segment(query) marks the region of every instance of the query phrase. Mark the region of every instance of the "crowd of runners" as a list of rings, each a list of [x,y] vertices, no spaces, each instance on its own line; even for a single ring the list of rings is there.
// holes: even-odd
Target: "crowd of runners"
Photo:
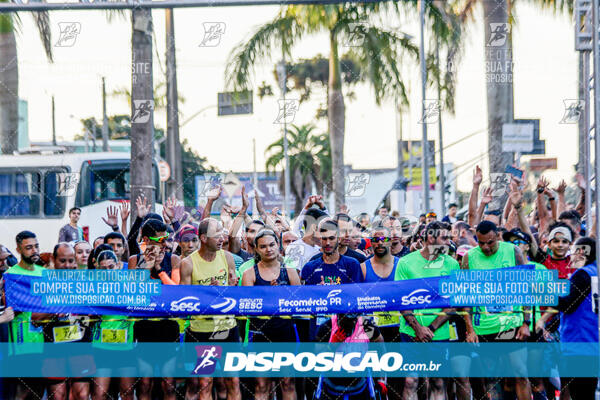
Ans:
[[[404,280],[443,276],[459,269],[492,269],[533,263],[537,268],[557,270],[560,278],[571,280],[571,292],[554,307],[485,307],[434,309],[363,315],[352,314],[286,318],[273,316],[268,319],[194,316],[180,319],[132,319],[125,316],[105,315],[98,317],[69,314],[67,304],[63,314],[17,312],[8,306],[0,316],[2,334],[20,360],[40,361],[44,342],[90,342],[98,348],[115,351],[115,345],[132,346],[137,342],[411,342],[598,342],[598,320],[592,304],[592,280],[597,277],[594,230],[582,223],[585,192],[581,186],[579,204],[566,204],[564,181],[553,190],[543,178],[537,183],[535,200],[527,205],[523,195],[525,182],[513,178],[503,213],[486,212],[486,205],[492,201],[490,190],[480,190],[483,178],[480,168],[475,169],[468,211],[462,220],[457,219],[457,204],[448,204],[449,214],[441,217],[427,210],[420,217],[407,217],[382,206],[374,216],[346,209],[328,210],[321,195],[309,196],[299,214],[291,221],[275,210],[266,210],[256,196],[257,218],[248,215],[248,195],[242,190],[242,207],[224,206],[219,210],[212,209],[221,192],[209,197],[202,214],[175,218],[175,198],[166,201],[161,215],[151,212],[151,205],[143,198],[135,199],[137,214],[129,226],[129,206],[111,207],[98,224],[106,224],[106,235],[86,240],[78,223],[82,211],[76,207],[69,211],[70,222],[58,232],[36,232],[35,227],[15,233],[17,254],[11,254],[4,245],[0,249],[1,273],[41,276],[43,269],[149,269],[151,277],[167,285],[269,286],[274,285],[327,285]],[[230,399],[363,399],[484,399],[496,392],[504,399],[534,400],[551,399],[593,399],[596,378],[569,378],[568,367],[558,365],[562,379],[528,378],[485,379],[477,378],[332,378],[326,379],[276,378],[169,378],[174,365],[167,363],[161,366],[164,378],[144,378],[143,371],[153,368],[131,359],[130,368],[122,367],[116,378],[94,377],[71,378],[3,379],[1,398],[64,399]],[[516,371],[522,368],[523,351],[530,362],[544,362],[544,356],[524,349],[504,355]],[[37,236],[58,235],[54,249],[39,249]],[[35,353],[19,354],[19,344],[38,343]],[[95,366],[98,373],[112,369],[109,363]],[[220,218],[210,217],[220,211]]]

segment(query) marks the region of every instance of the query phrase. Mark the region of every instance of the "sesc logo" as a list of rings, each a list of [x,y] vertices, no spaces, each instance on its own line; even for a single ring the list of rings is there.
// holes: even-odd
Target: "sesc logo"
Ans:
[[[431,304],[431,295],[427,289],[418,289],[401,298],[402,305]],[[427,295],[424,294],[427,293]]]
[[[181,312],[199,312],[201,304],[198,298],[193,296],[188,296],[181,299],[174,301],[170,303],[170,310],[176,312],[180,311]]]
[[[343,291],[340,289],[333,289],[335,290],[331,290],[327,295],[326,298],[330,298],[338,295]]]

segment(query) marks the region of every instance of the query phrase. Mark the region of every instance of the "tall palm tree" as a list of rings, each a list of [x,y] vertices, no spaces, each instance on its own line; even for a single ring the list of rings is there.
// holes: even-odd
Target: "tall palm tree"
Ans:
[[[12,154],[18,150],[18,68],[18,60],[15,33],[19,29],[20,21],[16,13],[1,13],[0,18],[0,58],[1,62],[0,67],[0,146],[3,154]],[[48,12],[34,12],[33,14],[48,61],[53,62],[50,24]]]
[[[328,185],[331,178],[331,149],[328,134],[315,134],[315,125],[309,124],[300,126],[292,125],[288,133],[288,143],[289,164],[291,180],[291,188],[295,198],[295,211],[296,215],[300,212],[303,199],[310,194],[314,184],[321,194]],[[282,167],[284,163],[283,139],[281,138],[268,146],[266,150],[268,157],[265,164],[268,172],[274,171],[276,167]],[[283,177],[280,186],[283,182]]]
[[[376,104],[380,104],[385,98],[398,98],[401,103],[407,104],[408,100],[400,68],[405,55],[411,56],[411,61],[417,57],[418,51],[407,36],[401,33],[376,27],[372,24],[366,24],[365,21],[374,21],[380,11],[384,9],[397,8],[398,2],[385,3],[353,4],[344,3],[328,5],[294,5],[285,7],[273,20],[257,29],[250,38],[233,49],[230,55],[226,75],[226,84],[236,90],[248,89],[251,84],[251,73],[254,66],[274,54],[281,54],[275,49],[281,49],[288,57],[294,44],[299,42],[304,36],[325,32],[329,35],[328,123],[332,155],[332,174],[333,190],[336,207],[344,203],[344,165],[343,154],[345,126],[345,110],[340,63],[341,53],[340,46],[347,42],[352,42],[349,52],[362,67],[374,91]]]

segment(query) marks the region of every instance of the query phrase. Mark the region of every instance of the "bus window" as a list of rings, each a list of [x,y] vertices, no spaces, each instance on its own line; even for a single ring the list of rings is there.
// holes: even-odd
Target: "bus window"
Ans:
[[[0,173],[0,217],[11,217],[38,216],[40,212],[40,174],[33,172],[17,172],[7,173]]]
[[[63,216],[65,209],[65,203],[66,197],[64,196],[72,195],[69,191],[64,189],[64,183],[61,182],[66,174],[62,171],[50,171],[45,174],[44,183],[44,214],[47,216]]]

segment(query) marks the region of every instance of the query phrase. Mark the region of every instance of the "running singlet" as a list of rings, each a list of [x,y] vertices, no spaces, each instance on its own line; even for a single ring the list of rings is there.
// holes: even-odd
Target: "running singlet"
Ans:
[[[276,316],[272,316],[268,319],[264,319],[250,318],[250,331],[259,332],[273,342],[277,342],[277,335],[286,336],[293,331],[293,324],[291,319],[285,319]],[[260,274],[258,266],[254,264],[255,280],[254,286],[271,286],[271,282],[263,279]],[[281,267],[277,282],[278,285],[291,285],[286,267]]]
[[[482,335],[493,334],[519,327],[523,322],[523,317],[520,312],[514,313],[506,313],[510,311],[522,311],[522,306],[500,306],[490,307],[473,307],[473,326],[477,335]],[[488,257],[481,250],[479,246],[468,251],[468,266],[470,270],[507,268],[516,265],[515,250],[515,245],[507,242],[498,242],[499,247],[495,254]]]
[[[224,249],[216,252],[216,256],[214,260],[209,262],[205,260],[199,255],[198,251],[195,251],[189,256],[192,262],[193,267],[192,274],[192,285],[199,285],[208,286],[213,278],[217,280],[221,286],[228,286],[229,282],[228,265]],[[208,319],[204,316],[199,317],[191,316],[190,326],[191,332],[210,332],[210,333],[228,330],[233,328],[237,325],[235,318],[228,316],[214,316]]]
[[[395,280],[396,270],[400,259],[398,257],[394,257],[393,262],[393,268],[390,274],[385,279],[376,274],[371,263],[372,258],[365,261],[366,272],[364,282],[370,282],[393,281]],[[400,322],[400,317],[397,312],[392,313],[388,312],[374,312],[374,320],[375,324],[379,327],[398,326]]]
[[[44,339],[42,326],[34,326],[31,322],[32,312],[16,312],[14,319],[10,322],[9,329],[10,355],[29,354],[42,353]],[[8,269],[4,274],[11,274],[35,276],[41,277],[45,268],[34,264],[32,271],[22,268],[17,264]],[[35,343],[35,345],[29,345],[26,349],[20,346],[25,343]]]
[[[395,280],[402,280],[426,278],[445,276],[450,275],[452,270],[459,270],[460,267],[456,260],[445,254],[440,254],[437,259],[430,261],[424,258],[419,251],[415,251],[401,258],[396,269]],[[420,310],[431,314],[429,315],[415,315],[416,320],[421,325],[427,327],[437,318],[437,315],[431,315],[443,311],[439,308]],[[446,322],[434,332],[433,341],[446,340],[450,339],[450,331],[448,322]],[[414,331],[409,325],[404,318],[400,318],[400,332],[412,337],[416,336]]]

